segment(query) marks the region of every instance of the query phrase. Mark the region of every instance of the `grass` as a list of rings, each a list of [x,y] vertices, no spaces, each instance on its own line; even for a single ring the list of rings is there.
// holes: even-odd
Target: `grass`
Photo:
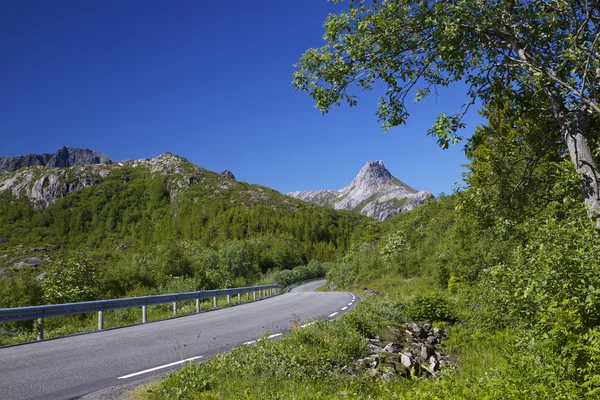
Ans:
[[[300,322],[280,341],[259,340],[255,345],[238,347],[227,353],[218,355],[201,364],[190,364],[168,376],[162,381],[138,388],[131,393],[130,399],[140,400],[167,399],[465,399],[502,398],[490,388],[488,373],[504,367],[503,351],[509,337],[508,332],[488,337],[468,327],[441,321],[433,321],[435,326],[444,327],[450,335],[446,345],[456,363],[460,363],[460,369],[443,371],[440,378],[432,379],[419,378],[409,379],[398,377],[388,381],[367,374],[351,375],[348,370],[354,360],[365,356],[369,337],[378,336],[385,339],[391,325],[397,325],[408,320],[411,313],[411,300],[425,293],[439,290],[426,278],[403,280],[389,276],[360,283],[357,288],[367,287],[385,293],[385,296],[365,295],[357,307],[344,316],[331,322],[320,322],[305,328],[299,328]]]

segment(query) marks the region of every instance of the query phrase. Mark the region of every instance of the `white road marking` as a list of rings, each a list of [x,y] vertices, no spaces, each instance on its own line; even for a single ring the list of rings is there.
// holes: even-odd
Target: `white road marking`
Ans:
[[[254,339],[253,341],[245,342],[244,345],[250,345],[256,343],[256,342]]]
[[[348,306],[350,306],[354,303],[350,302],[352,303],[348,303]]]
[[[147,373],[162,369],[181,364],[186,362],[191,361],[202,358],[202,356],[196,356],[198,357],[193,357],[179,361],[167,364],[149,369],[138,372],[123,376],[117,378],[120,379],[126,379]]]
[[[335,312],[331,314],[328,316],[330,318],[338,314],[338,312]]]
[[[301,326],[301,328],[305,328],[314,324],[315,322],[314,320],[313,322],[307,323]]]
[[[278,334],[273,334],[267,337],[270,339],[275,337],[282,336],[282,333],[276,333]]]
[[[343,311],[347,309],[349,307],[343,307],[341,310]]]

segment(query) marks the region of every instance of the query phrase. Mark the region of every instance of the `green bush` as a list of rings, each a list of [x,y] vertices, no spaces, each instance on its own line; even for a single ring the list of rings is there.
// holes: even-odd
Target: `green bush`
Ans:
[[[98,269],[97,265],[84,256],[80,254],[75,256],[64,259],[55,260],[46,269],[47,278],[42,281],[44,300],[49,304],[68,303],[92,300],[96,299],[98,295]]]
[[[423,295],[419,295],[409,299],[406,303],[406,314],[408,318],[414,321],[421,321],[425,322],[438,321],[449,322],[454,323],[457,319],[456,314],[447,298],[443,295],[439,294],[425,294]]]

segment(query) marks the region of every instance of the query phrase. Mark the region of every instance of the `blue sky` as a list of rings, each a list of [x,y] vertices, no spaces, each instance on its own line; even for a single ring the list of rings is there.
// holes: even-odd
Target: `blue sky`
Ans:
[[[339,107],[323,117],[307,94],[295,93],[291,84],[293,65],[307,48],[322,46],[322,25],[326,15],[339,9],[323,0],[185,1],[43,1],[7,1],[0,3],[0,46],[3,56],[0,65],[0,155],[52,152],[64,145],[90,148],[103,153],[115,160],[151,157],[170,151],[214,172],[229,168],[239,180],[266,185],[282,192],[297,190],[338,189],[349,183],[367,160],[381,160],[395,176],[417,189],[449,193],[454,182],[460,182],[465,161],[461,144],[442,151],[434,139],[425,134],[439,112],[454,113],[466,98],[461,84],[442,90],[438,96],[410,106],[411,116],[408,124],[383,133],[375,115],[378,92],[359,93],[359,107]],[[469,135],[481,119],[472,111],[465,134]]]

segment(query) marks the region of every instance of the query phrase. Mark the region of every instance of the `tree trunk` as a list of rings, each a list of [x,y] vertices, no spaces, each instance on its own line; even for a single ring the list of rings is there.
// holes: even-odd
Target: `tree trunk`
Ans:
[[[582,193],[589,217],[596,222],[596,226],[600,229],[600,173],[594,161],[587,137],[584,132],[588,131],[581,124],[582,120],[581,122],[564,133],[566,144],[567,144],[571,160],[575,166],[577,173],[581,176]]]
[[[553,89],[547,87],[543,89],[547,95],[551,105],[554,116],[559,125],[568,148],[569,154],[577,172],[581,178],[582,194],[589,218],[595,222],[597,228],[600,228],[600,173],[593,158],[588,139],[590,127],[590,115],[587,108],[584,105],[576,115],[569,115],[563,98]]]

